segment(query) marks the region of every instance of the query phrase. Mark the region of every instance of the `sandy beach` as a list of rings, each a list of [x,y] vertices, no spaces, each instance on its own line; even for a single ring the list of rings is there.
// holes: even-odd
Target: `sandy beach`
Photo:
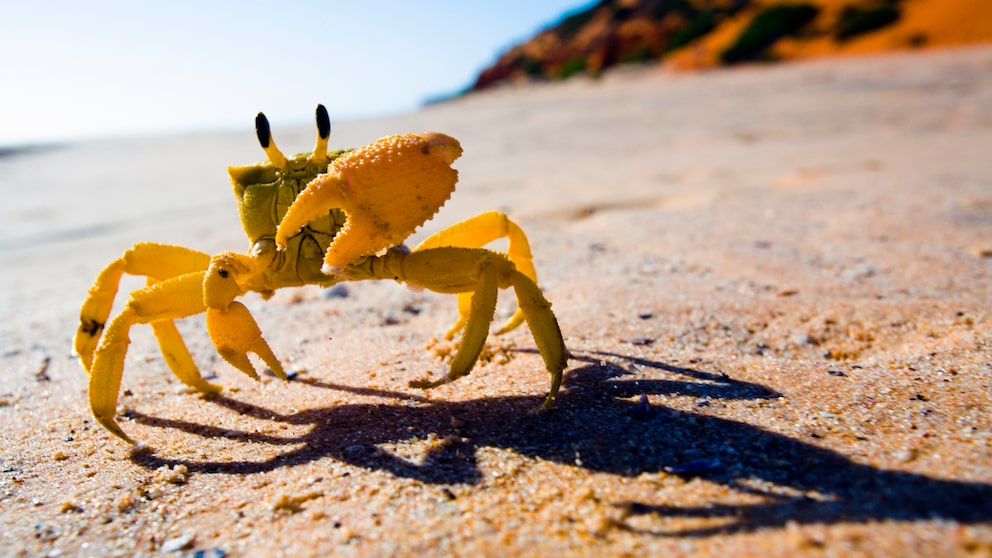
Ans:
[[[178,324],[202,372],[226,390],[212,398],[193,393],[169,373],[148,327],[133,329],[117,421],[149,449],[137,453],[93,422],[86,399],[87,376],[70,350],[81,303],[97,271],[136,241],[180,244],[208,252],[247,249],[225,168],[262,160],[249,113],[243,131],[88,142],[0,157],[0,379],[0,556],[270,556],[991,556],[992,545],[992,46],[677,74],[654,68],[612,72],[600,79],[500,88],[387,119],[334,122],[331,147],[354,147],[393,133],[439,130],[462,141],[459,190],[412,241],[488,209],[504,210],[528,232],[542,288],[553,305],[572,356],[557,405],[548,413],[534,414],[550,383],[526,326],[491,340],[472,375],[425,393],[407,382],[441,374],[449,342],[437,341],[456,318],[455,298],[384,282],[349,283],[329,291],[312,287],[243,299],[293,379],[251,381],[216,356],[200,315]],[[269,114],[275,139],[288,154],[311,149],[316,131]],[[497,322],[513,312],[512,294],[501,292]],[[116,308],[143,280],[128,277]]]

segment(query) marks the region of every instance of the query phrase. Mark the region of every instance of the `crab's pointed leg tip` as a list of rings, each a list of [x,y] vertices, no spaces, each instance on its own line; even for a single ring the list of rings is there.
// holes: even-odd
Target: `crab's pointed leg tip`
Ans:
[[[120,439],[133,446],[137,443],[134,439],[127,435],[120,427],[113,418],[95,417],[98,423],[115,436]]]
[[[287,374],[279,361],[275,361],[267,364],[271,364],[268,369],[274,376],[282,380],[287,381],[289,379]]]

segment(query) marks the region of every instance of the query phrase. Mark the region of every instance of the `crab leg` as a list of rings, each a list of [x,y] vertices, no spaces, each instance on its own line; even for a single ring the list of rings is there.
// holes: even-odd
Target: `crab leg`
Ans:
[[[221,391],[221,387],[207,382],[203,379],[173,320],[159,320],[150,323],[159,345],[161,353],[173,374],[184,384],[205,393],[216,393]]]
[[[517,297],[518,304],[525,317],[534,340],[547,368],[552,373],[552,385],[543,405],[547,409],[553,405],[563,378],[563,371],[567,364],[567,350],[556,318],[551,309],[551,305],[533,280],[516,270],[511,276],[511,281]]]
[[[434,381],[415,381],[410,383],[411,387],[429,389],[455,380],[470,373],[476,362],[485,344],[489,331],[489,326],[494,316],[498,292],[496,274],[490,263],[486,262],[480,267],[480,276],[474,292],[470,294],[470,306],[461,343],[451,362],[449,371],[444,378]]]
[[[89,372],[92,362],[93,352],[99,342],[103,328],[110,314],[120,281],[124,273],[148,277],[155,281],[159,281],[187,273],[205,270],[210,259],[209,255],[185,247],[152,243],[138,243],[103,269],[99,274],[90,289],[80,312],[80,324],[74,340],[74,350],[79,355],[84,368]]]
[[[508,238],[507,256],[515,264],[516,268],[536,282],[536,272],[532,262],[533,258],[528,240],[523,230],[504,213],[497,211],[490,211],[465,220],[445,228],[424,239],[413,251],[416,252],[432,248],[449,246],[454,247],[481,248],[493,241],[502,238]]]
[[[125,433],[114,420],[127,348],[130,342],[128,332],[137,319],[135,311],[131,308],[126,308],[111,321],[95,353],[90,372],[88,391],[91,411],[96,421],[116,436],[133,445],[134,440]]]
[[[508,242],[506,254],[517,269],[536,283],[537,278],[529,243],[523,230],[502,212],[490,211],[455,224],[435,233],[427,238],[412,251],[416,252],[437,247],[457,247],[480,248],[500,238],[507,238]],[[458,298],[459,318],[444,336],[449,340],[465,326],[470,310],[472,293],[459,293]],[[524,320],[523,312],[519,309],[496,333],[498,335],[516,329]]]
[[[125,272],[136,275],[147,275],[149,286],[164,279],[206,267],[203,260],[210,261],[207,255],[184,247],[145,243],[139,243],[109,265],[99,274],[81,311],[81,322],[74,341],[74,348],[87,372],[91,370],[94,351],[100,341],[100,336],[112,306],[121,277]],[[203,380],[172,320],[155,321],[151,324],[163,356],[173,374],[185,384],[200,391],[209,393],[218,392],[220,388]]]
[[[130,443],[134,442],[116,423],[114,419],[126,354],[130,341],[128,333],[133,324],[169,321],[205,311],[202,295],[203,271],[170,278],[133,292],[123,311],[110,322],[98,346],[93,354],[89,385],[90,406],[95,419],[112,433]],[[166,347],[175,347],[167,337],[164,343]]]
[[[108,264],[99,274],[89,290],[80,312],[80,322],[74,339],[73,348],[75,353],[79,355],[82,366],[89,373],[92,367],[93,353],[99,342],[113,305],[119,286],[120,281],[127,267],[126,257],[121,257]]]
[[[516,269],[505,255],[479,248],[439,247],[406,254],[394,252],[383,257],[395,261],[387,261],[384,268],[409,284],[442,293],[458,293],[473,292],[461,345],[451,363],[451,368],[446,377],[438,381],[418,381],[410,384],[414,387],[428,388],[443,384],[469,373],[484,345],[495,306],[497,289],[513,287],[517,297],[518,305],[527,322],[538,349],[552,378],[551,389],[544,402],[544,407],[550,407],[556,398],[567,361],[567,351],[556,319],[551,310],[551,305],[531,278]]]

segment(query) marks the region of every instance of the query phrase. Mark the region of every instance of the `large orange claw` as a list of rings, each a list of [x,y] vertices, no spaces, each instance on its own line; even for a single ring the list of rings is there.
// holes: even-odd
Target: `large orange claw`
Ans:
[[[325,214],[333,207],[345,211],[347,221],[327,250],[324,260],[325,272],[334,272],[363,256],[379,254],[392,247],[400,244],[420,226],[434,215],[449,198],[454,189],[459,174],[449,165],[463,153],[459,141],[449,136],[437,133],[409,134],[383,138],[370,145],[342,156],[333,162],[326,173],[318,176],[297,197],[278,227],[275,239],[278,246],[283,247],[288,239],[309,222]]]

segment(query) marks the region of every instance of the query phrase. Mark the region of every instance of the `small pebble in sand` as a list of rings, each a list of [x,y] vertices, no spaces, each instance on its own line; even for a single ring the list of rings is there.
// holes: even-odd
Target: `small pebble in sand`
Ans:
[[[167,540],[162,544],[160,550],[164,553],[175,552],[189,548],[192,544],[194,540],[194,536],[186,534]]]
[[[51,356],[45,356],[39,366],[39,368],[35,374],[36,380],[40,382],[46,382],[51,380],[47,373],[51,363]]]
[[[293,496],[284,493],[279,495],[272,504],[272,508],[273,512],[282,512],[290,514],[294,514],[303,510],[303,504],[308,501],[319,498],[323,496],[323,491],[315,490],[298,495]]]
[[[323,295],[325,299],[347,298],[350,295],[349,290],[346,285],[342,284],[337,284],[329,288],[324,291]]]
[[[862,279],[866,279],[876,275],[876,269],[872,266],[866,263],[862,263],[844,269],[841,274],[843,279],[848,282],[853,282]]]
[[[83,508],[79,505],[70,501],[66,501],[61,504],[59,509],[60,513],[79,513],[83,511]]]
[[[187,465],[179,464],[170,469],[168,465],[164,465],[156,469],[154,477],[155,482],[179,485],[185,484],[188,480],[189,476]]]

